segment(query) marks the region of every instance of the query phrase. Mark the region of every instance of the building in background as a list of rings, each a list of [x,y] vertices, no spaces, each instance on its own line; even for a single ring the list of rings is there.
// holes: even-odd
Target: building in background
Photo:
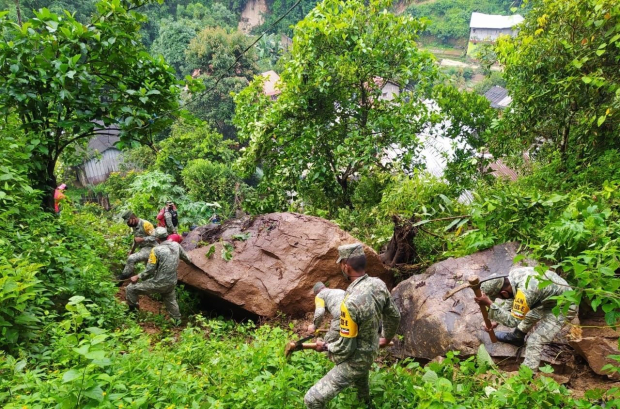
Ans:
[[[269,96],[272,101],[276,101],[281,91],[278,87],[277,89],[277,84],[281,78],[275,71],[271,70],[259,74],[265,78],[263,85],[263,91],[265,95]]]
[[[512,98],[508,94],[508,90],[502,87],[498,86],[492,86],[483,96],[489,101],[492,108],[499,109],[504,109],[510,105]]]
[[[500,36],[504,35],[515,36],[518,31],[515,26],[522,22],[525,19],[520,15],[502,16],[504,15],[491,15],[474,12],[471,17],[470,24],[470,35],[469,42],[475,44],[479,42],[487,42],[494,43]]]
[[[117,128],[112,127],[98,130],[96,136],[89,141],[85,154],[85,159],[83,163],[78,166],[77,177],[79,183],[83,186],[95,185],[104,182],[109,176],[111,172],[117,172],[123,160],[122,152],[113,145],[120,140],[119,135],[121,131]]]

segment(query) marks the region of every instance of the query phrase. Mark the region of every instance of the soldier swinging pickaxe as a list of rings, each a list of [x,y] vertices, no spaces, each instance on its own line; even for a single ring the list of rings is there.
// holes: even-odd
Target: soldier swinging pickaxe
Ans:
[[[471,288],[474,292],[476,297],[481,297],[482,293],[479,285],[483,282],[499,278],[504,276],[493,276],[481,281],[478,276],[473,276],[468,279],[468,283],[466,283],[446,293],[443,298],[444,301],[451,297],[458,292],[466,288]],[[480,306],[484,321],[487,328],[492,343],[498,342],[491,324],[486,307]]]

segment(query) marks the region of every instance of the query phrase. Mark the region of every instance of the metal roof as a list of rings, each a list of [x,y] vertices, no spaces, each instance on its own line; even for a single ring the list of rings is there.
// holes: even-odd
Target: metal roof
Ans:
[[[512,99],[508,94],[508,90],[502,87],[498,86],[494,86],[487,91],[484,95],[486,99],[490,102],[492,108],[496,108],[503,109],[507,107],[511,103]]]
[[[275,71],[271,70],[266,72],[261,73],[261,76],[265,77],[265,82],[264,80],[263,88],[265,95],[270,96],[281,94],[281,90],[276,87],[277,82],[280,80],[280,77]]]
[[[509,16],[497,15],[492,15],[474,12],[471,17],[470,28],[486,28],[497,29],[510,28],[522,22],[525,19],[520,15],[513,15]]]

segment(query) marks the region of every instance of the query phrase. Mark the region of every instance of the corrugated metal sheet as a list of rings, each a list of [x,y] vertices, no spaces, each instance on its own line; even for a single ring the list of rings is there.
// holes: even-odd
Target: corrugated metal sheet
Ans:
[[[81,167],[81,171],[79,174],[80,183],[85,186],[98,184],[104,182],[109,177],[110,173],[119,171],[119,167],[122,157],[121,152],[115,148],[111,148],[106,150],[102,153],[100,158],[95,157],[85,162]]]
[[[490,102],[492,108],[496,108],[503,109],[507,107],[511,103],[512,99],[508,94],[508,90],[502,87],[498,86],[494,86],[487,91],[484,95],[486,99]]]
[[[499,29],[510,28],[522,22],[525,19],[520,15],[513,15],[509,16],[497,15],[491,15],[480,13],[474,12],[471,17],[470,28],[488,28]]]

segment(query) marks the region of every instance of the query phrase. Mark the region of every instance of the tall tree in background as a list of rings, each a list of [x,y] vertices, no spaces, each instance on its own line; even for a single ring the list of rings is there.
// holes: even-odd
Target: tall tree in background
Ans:
[[[357,174],[385,164],[386,151],[394,146],[403,148],[392,150],[392,162],[402,159],[408,164],[420,145],[416,134],[427,124],[428,116],[424,100],[428,95],[428,86],[437,76],[432,55],[417,48],[418,34],[426,28],[423,23],[408,15],[397,16],[388,11],[392,2],[381,0],[340,2],[336,0],[324,0],[296,27],[291,58],[286,64],[282,74],[281,95],[272,105],[265,100],[260,86],[252,86],[238,96],[236,120],[241,138],[250,143],[243,161],[247,171],[252,173],[257,165],[264,170],[263,186],[286,181],[288,189],[300,192],[307,202],[312,191],[322,193],[332,210],[344,205],[350,206],[351,183]],[[391,100],[382,98],[383,87],[390,83],[405,91]]]
[[[519,34],[515,39],[505,38],[499,41],[497,52],[499,60],[505,67],[505,76],[512,100],[510,109],[506,111],[494,148],[497,153],[522,152],[538,142],[551,151],[560,150],[565,161],[569,156],[580,158],[595,157],[594,153],[607,148],[620,148],[618,133],[620,121],[620,3],[614,0],[538,0],[531,3],[532,8],[519,28]]]
[[[231,93],[243,90],[258,71],[256,63],[257,59],[255,51],[251,49],[244,53],[252,40],[240,31],[231,31],[221,28],[207,28],[199,33],[190,43],[187,53],[187,65],[204,83],[208,92],[193,96],[188,107],[192,113],[208,122],[227,138],[235,138],[236,132],[232,123],[235,107]]]
[[[166,20],[162,20],[159,29],[159,34],[151,46],[151,52],[155,55],[162,55],[167,62],[174,67],[179,77],[189,74],[188,70],[185,66],[185,52],[190,42],[196,35],[196,30],[189,25],[185,20],[178,21]]]
[[[0,111],[5,117],[16,114],[33,147],[33,157],[31,175],[35,187],[44,192],[44,208],[53,209],[53,191],[56,186],[54,168],[61,153],[89,140],[103,126],[117,126],[122,129],[121,138],[123,143],[140,142],[152,145],[151,134],[168,123],[167,114],[177,109],[182,84],[175,78],[174,70],[161,59],[154,59],[145,50],[137,34],[144,16],[124,9],[119,0],[105,0],[97,4],[98,15],[90,25],[84,25],[69,15],[59,15],[42,8],[21,27],[10,21],[5,13],[0,22],[4,39],[0,44]]]

